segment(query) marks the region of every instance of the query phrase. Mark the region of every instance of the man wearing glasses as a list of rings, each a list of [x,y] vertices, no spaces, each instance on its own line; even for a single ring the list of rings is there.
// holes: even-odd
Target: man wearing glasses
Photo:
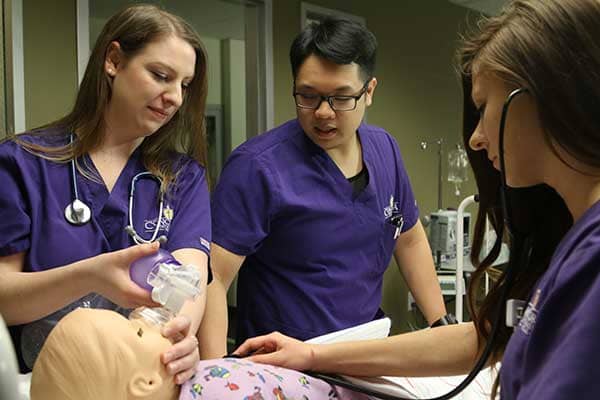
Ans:
[[[294,80],[293,89],[297,118],[248,141],[236,149],[227,160],[212,199],[213,240],[211,254],[211,267],[214,278],[208,289],[207,306],[199,337],[202,358],[222,356],[226,351],[227,310],[226,291],[239,271],[237,305],[237,342],[276,330],[302,340],[370,321],[384,316],[380,308],[383,276],[393,253],[419,306],[430,324],[438,323],[446,313],[426,236],[418,218],[418,208],[395,140],[383,129],[362,123],[366,108],[371,105],[377,81],[374,77],[376,41],[372,33],[359,24],[343,19],[330,19],[309,26],[297,36],[291,47],[290,56]]]

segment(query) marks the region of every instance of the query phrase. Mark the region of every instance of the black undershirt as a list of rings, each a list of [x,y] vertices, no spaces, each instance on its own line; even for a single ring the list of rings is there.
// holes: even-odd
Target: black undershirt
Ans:
[[[364,189],[365,189],[368,184],[369,178],[368,170],[363,166],[362,170],[358,174],[353,177],[347,178],[352,186],[353,190],[353,196],[355,196],[359,193]]]

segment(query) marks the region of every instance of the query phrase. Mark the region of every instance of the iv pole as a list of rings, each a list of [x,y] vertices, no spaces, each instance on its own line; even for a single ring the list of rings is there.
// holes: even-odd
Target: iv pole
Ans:
[[[442,162],[443,142],[444,142],[443,138],[439,138],[432,141],[423,141],[419,144],[422,150],[426,150],[428,146],[434,144],[438,144],[438,149],[437,153],[438,157],[438,203],[438,210],[442,210]]]
[[[439,211],[443,210],[442,209],[442,158],[443,146],[444,138],[439,138],[431,141],[421,141],[420,146],[422,150],[426,150],[430,145],[437,144],[438,148],[437,154],[438,156],[438,202],[437,206]],[[441,251],[437,250],[435,255],[434,262],[437,269],[441,266]],[[429,216],[424,226],[428,225],[430,221]]]

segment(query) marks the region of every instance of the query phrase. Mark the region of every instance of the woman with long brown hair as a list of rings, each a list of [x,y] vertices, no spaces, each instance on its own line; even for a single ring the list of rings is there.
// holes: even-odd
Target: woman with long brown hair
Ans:
[[[49,332],[61,317],[76,307],[115,308],[124,314],[138,306],[156,306],[149,293],[129,280],[129,266],[134,260],[157,251],[159,238],[168,237],[164,246],[180,263],[197,265],[203,278],[202,287],[206,285],[208,255],[211,237],[209,200],[205,166],[206,158],[204,112],[207,89],[206,53],[195,31],[182,19],[154,6],[139,5],[126,8],[109,19],[96,41],[73,110],[65,117],[44,127],[11,137],[0,145],[0,312],[9,325],[20,326],[20,352],[26,367],[31,368]],[[199,357],[195,335],[203,314],[205,298],[201,295],[196,301],[186,303],[178,316],[165,326],[162,333],[175,344],[162,355],[162,361],[179,384],[189,378]]]

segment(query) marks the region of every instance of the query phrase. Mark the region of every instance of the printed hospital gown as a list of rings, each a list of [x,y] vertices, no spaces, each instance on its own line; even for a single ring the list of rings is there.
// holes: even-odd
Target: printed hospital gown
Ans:
[[[181,387],[180,400],[221,400],[225,399],[246,400],[368,400],[368,396],[360,394],[341,388],[333,386],[323,381],[294,370],[256,363],[241,359],[231,358],[200,361],[197,366],[195,376]]]

